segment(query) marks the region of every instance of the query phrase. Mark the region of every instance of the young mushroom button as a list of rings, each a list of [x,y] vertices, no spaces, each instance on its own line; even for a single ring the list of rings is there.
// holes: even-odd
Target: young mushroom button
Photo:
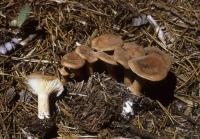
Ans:
[[[29,88],[32,93],[38,96],[38,118],[40,119],[49,118],[50,114],[49,101],[49,95],[52,94],[56,94],[57,97],[60,96],[64,89],[63,85],[60,80],[56,77],[54,76],[50,76],[44,75],[37,73],[33,73],[28,76],[27,77],[26,84],[27,84]]]
[[[111,34],[105,34],[101,35],[92,40],[91,45],[92,48],[98,51],[111,51],[117,48],[122,46],[123,45],[123,41],[120,36],[118,36]]]
[[[167,76],[168,70],[165,65],[165,62],[161,59],[160,59],[158,54],[154,53],[141,57],[132,58],[132,59],[128,61],[128,64],[132,71],[140,77],[147,80],[152,81],[158,81],[162,80]],[[140,80],[135,80],[132,85],[130,89],[131,89],[133,93],[136,93],[136,95],[140,95],[141,91],[141,85],[139,81]]]

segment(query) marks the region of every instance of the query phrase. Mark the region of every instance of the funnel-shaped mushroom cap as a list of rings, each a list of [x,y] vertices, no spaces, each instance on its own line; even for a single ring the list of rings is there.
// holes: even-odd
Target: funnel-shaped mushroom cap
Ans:
[[[77,69],[81,68],[85,63],[85,60],[83,59],[77,54],[73,51],[74,52],[71,52],[63,56],[61,60],[61,65],[68,68]]]
[[[145,50],[146,55],[151,54],[153,54],[154,53],[159,55],[159,58],[161,58],[165,64],[165,65],[168,71],[171,67],[172,60],[171,57],[169,55],[162,51],[158,48],[154,47],[147,47],[143,50]]]
[[[115,49],[114,52],[114,60],[121,64],[124,68],[129,69],[130,69],[128,65],[128,61],[130,58],[130,56],[129,56],[127,51],[120,47],[120,48]]]
[[[92,48],[99,51],[110,51],[114,50],[114,49],[122,46],[123,45],[123,41],[120,36],[118,36],[111,34],[104,34],[100,36],[95,38],[95,39],[92,40],[91,45]]]
[[[149,54],[149,55],[141,57],[132,58],[132,59],[128,61],[128,64],[132,71],[138,75],[139,76],[145,79],[152,81],[159,81],[163,79],[167,76],[168,70],[166,68],[164,61],[163,61],[160,59],[158,54]]]
[[[82,46],[77,47],[75,51],[81,58],[86,60],[90,63],[93,63],[97,61],[98,59],[96,56],[94,51],[89,47],[81,45]]]
[[[127,51],[128,55],[132,58],[135,57],[144,56],[145,54],[144,48],[141,46],[140,46],[134,42],[128,42],[130,43],[125,43],[123,46],[123,48]]]
[[[26,84],[27,83],[29,87],[32,92],[33,93],[37,95],[39,95],[43,93],[47,94],[48,96],[51,93],[57,93],[57,97],[58,96],[62,93],[64,89],[63,85],[60,80],[56,77],[54,76],[50,76],[44,75],[37,73],[33,73],[28,76],[27,75],[27,80]]]
[[[56,96],[60,96],[64,89],[63,85],[59,79],[54,76],[48,76],[37,73],[33,73],[28,76],[26,82],[29,88],[32,92],[34,94],[38,96],[38,118],[40,119],[49,118],[50,114],[49,101],[49,95],[52,93],[56,93]]]
[[[96,53],[98,58],[106,63],[113,65],[117,65],[117,64],[113,57],[109,55],[104,52],[98,52]]]

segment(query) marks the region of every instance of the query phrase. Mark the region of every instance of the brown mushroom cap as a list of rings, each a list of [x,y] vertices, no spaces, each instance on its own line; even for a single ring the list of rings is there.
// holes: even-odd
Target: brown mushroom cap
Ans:
[[[114,60],[118,62],[120,64],[126,69],[130,69],[128,65],[128,61],[130,58],[130,56],[129,56],[127,51],[122,48],[117,48],[116,50],[115,48],[114,55]]]
[[[117,65],[117,64],[113,57],[109,55],[104,52],[97,52],[96,55],[97,53],[97,58],[98,58],[103,61],[109,64],[113,65]]]
[[[94,51],[89,47],[87,47],[82,45],[78,47],[77,47],[75,51],[81,58],[86,60],[90,63],[93,63],[97,61],[98,59],[96,56]]]
[[[144,56],[145,54],[144,48],[141,46],[140,46],[134,42],[127,42],[129,43],[125,43],[122,48],[123,48],[127,51],[128,55],[132,58],[135,57]]]
[[[68,68],[77,69],[81,68],[85,63],[85,60],[81,58],[78,54],[74,53],[76,52],[75,51],[71,52],[63,56],[61,60],[61,65]]]
[[[145,48],[144,48],[146,55],[154,53],[159,55],[159,58],[161,58],[165,64],[165,65],[168,71],[171,67],[172,60],[171,57],[169,55],[162,51],[158,48],[154,47],[147,47]]]
[[[104,35],[100,35],[99,37],[94,38],[91,42],[91,47],[96,50],[101,51],[110,51],[114,50],[114,49],[122,46],[123,45],[123,41],[120,36],[118,36],[111,34],[102,34]]]
[[[153,53],[145,56],[133,58],[127,62],[132,71],[138,75],[139,76],[145,79],[152,81],[159,81],[165,78],[167,75],[168,70],[166,68],[164,61],[163,61],[160,59],[158,54]]]
[[[143,47],[140,46],[133,42],[128,42],[130,43],[126,43],[122,46],[124,47],[120,47],[114,50],[114,59],[124,67],[124,68],[129,69],[130,69],[128,65],[128,60],[130,60],[130,59],[135,57],[144,56],[145,54]]]

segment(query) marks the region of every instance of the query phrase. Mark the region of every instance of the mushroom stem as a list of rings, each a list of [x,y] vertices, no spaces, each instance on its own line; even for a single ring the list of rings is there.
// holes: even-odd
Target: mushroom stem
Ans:
[[[134,82],[128,87],[133,94],[139,96],[141,95],[141,84],[138,80],[134,80]]]
[[[92,63],[86,62],[86,67],[88,71],[88,75],[90,76],[94,73],[94,69],[92,68],[94,68]]]
[[[132,76],[133,73],[128,69],[124,69],[124,83],[126,86],[130,86],[131,85],[133,81],[133,76],[132,78],[133,74]]]
[[[48,94],[38,94],[38,118],[40,119],[49,118],[50,114],[49,109],[49,98]]]

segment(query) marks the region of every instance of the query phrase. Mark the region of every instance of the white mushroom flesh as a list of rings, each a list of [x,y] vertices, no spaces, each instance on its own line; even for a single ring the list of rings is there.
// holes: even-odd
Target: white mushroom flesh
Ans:
[[[38,97],[38,118],[40,119],[49,118],[50,114],[49,105],[49,95],[54,92],[58,93],[57,94],[56,96],[60,96],[64,89],[63,85],[59,79],[58,78],[50,79],[45,79],[45,76],[41,75],[34,76],[36,75],[30,75],[29,77],[28,75],[27,83],[29,86],[29,87],[33,94],[37,95]]]

